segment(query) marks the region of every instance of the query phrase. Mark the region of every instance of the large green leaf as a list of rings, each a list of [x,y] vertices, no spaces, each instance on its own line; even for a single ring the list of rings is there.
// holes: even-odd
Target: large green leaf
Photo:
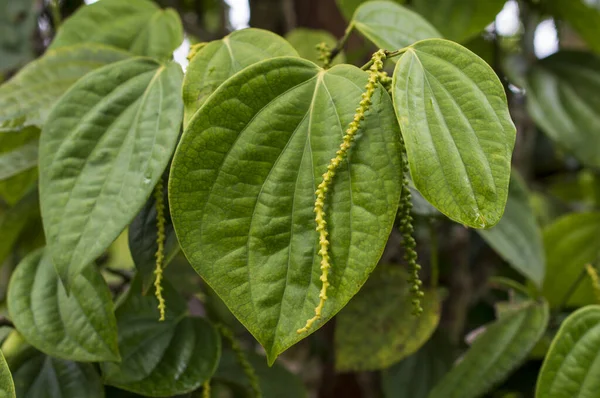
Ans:
[[[205,319],[186,317],[186,303],[165,280],[163,294],[166,300],[167,310],[165,321],[159,321],[158,302],[153,295],[142,296],[141,280],[137,278],[116,311],[119,333],[119,350],[123,358],[121,363],[105,362],[102,365],[105,383],[145,396],[160,397],[187,393],[199,388],[203,382],[209,379],[215,371],[219,361],[220,351],[220,340],[217,331]]]
[[[521,177],[513,173],[510,181],[508,199],[504,215],[496,226],[487,230],[478,230],[479,233],[494,250],[518,271],[532,281],[539,288],[543,283],[545,272],[545,257],[541,231],[537,223],[533,209],[529,201],[529,193],[525,184]]]
[[[444,40],[433,39],[422,41],[408,48],[398,61],[394,72],[393,83],[393,93],[394,105],[406,145],[411,175],[416,187],[425,198],[439,210],[453,220],[474,228],[488,228],[498,223],[503,214],[507,198],[510,175],[510,163],[516,135],[516,130],[510,118],[503,86],[490,66],[473,53],[460,45]]]
[[[280,57],[255,64],[234,75],[213,94],[188,125],[177,149],[171,172],[169,190],[172,218],[182,248],[191,264],[223,300],[233,313],[265,348],[270,362],[280,353],[307,335],[296,333],[314,313],[321,289],[318,243],[313,212],[316,186],[339,147],[346,127],[351,121],[368,78],[368,74],[350,65],[338,65],[326,71],[300,58]],[[332,267],[330,278],[331,285],[321,318],[311,332],[321,326],[344,306],[366,280],[381,255],[393,224],[400,195],[401,179],[398,125],[395,121],[391,101],[381,86],[374,93],[372,110],[367,114],[347,160],[342,163],[328,194],[326,209],[330,234]]]
[[[11,252],[20,235],[27,225],[34,220],[39,217],[39,204],[37,191],[31,191],[14,206],[7,210],[0,218],[0,266]]]
[[[120,361],[117,343],[117,328],[110,291],[102,277],[94,265],[85,268],[72,280],[71,293],[68,297],[48,255],[43,249],[39,249],[23,259],[11,277],[7,298],[8,308],[14,324],[28,342],[45,353],[54,357],[78,361],[92,362],[105,360]]]
[[[45,232],[52,259],[62,281],[68,284],[83,268],[103,253],[142,208],[168,163],[177,141],[182,117],[182,102],[180,96],[182,73],[180,66],[170,61],[166,66],[145,58],[136,58],[109,65],[87,75],[68,92],[53,109],[43,130],[40,142],[40,200]]]
[[[186,126],[196,112],[213,92],[227,79],[244,68],[265,59],[281,56],[298,56],[297,52],[286,40],[271,32],[259,29],[243,29],[232,33],[221,40],[212,41],[202,48],[192,59],[186,70],[183,86],[183,97],[185,108],[184,126]]]
[[[285,38],[297,51],[300,56],[318,64],[322,62],[319,58],[319,52],[316,47],[321,43],[326,43],[331,49],[336,48],[337,40],[333,35],[326,31],[322,30],[303,28],[296,28],[286,34]],[[342,50],[335,58],[332,63],[332,65],[340,64],[345,62],[345,56]]]
[[[415,353],[390,368],[383,371],[381,377],[381,383],[385,398],[397,398],[401,397],[412,398],[426,398],[433,387],[444,375],[452,366],[453,360],[453,355],[448,343],[441,343],[439,336],[435,336]]]
[[[580,280],[586,264],[596,262],[600,253],[600,213],[591,213],[569,214],[557,220],[542,231],[547,261],[546,266],[546,277],[544,281],[542,293],[552,307],[558,307],[562,305],[577,306],[594,303],[595,298],[591,281],[587,276]],[[572,291],[576,283],[579,285]]]
[[[488,0],[484,1],[478,0],[415,0],[411,3],[415,10],[435,26],[447,39],[459,42],[464,41],[476,35],[486,28],[490,23],[494,22],[495,17],[502,9],[507,0]]]
[[[360,5],[369,1],[374,1],[372,0],[336,0],[337,5],[345,19],[349,21],[351,20],[355,11]],[[390,0],[399,4],[403,4],[407,1],[403,0]]]
[[[527,77],[527,106],[531,116],[536,123],[551,139],[574,155],[585,164],[596,167],[600,167],[600,136],[598,132],[600,128],[600,98],[597,94],[600,90],[600,57],[590,53],[567,51],[561,51],[536,63],[530,71]]]
[[[417,351],[431,336],[438,324],[440,315],[440,303],[437,290],[426,290],[422,303],[424,311],[419,317],[412,315],[413,306],[411,302],[415,295],[410,291],[409,275],[398,267],[384,266],[380,265],[373,273],[360,291],[336,317],[335,342],[335,366],[338,371],[355,371],[376,370],[386,368]]]
[[[598,26],[600,26],[600,1],[596,0],[571,0],[567,1],[561,0],[545,0],[544,4],[548,9],[552,13],[559,18],[568,22],[595,52],[600,53],[600,38],[598,30]]]
[[[161,10],[154,2],[147,0],[103,0],[91,5],[82,7],[74,14],[66,20],[59,30],[50,47],[52,49],[83,43],[101,43],[127,50],[136,55],[143,55],[158,58],[171,58],[173,51],[183,42],[183,28],[177,12],[173,9]]]
[[[439,382],[432,391],[428,398],[473,398],[481,396],[496,384],[503,380],[522,363],[545,331],[549,317],[548,305],[545,301],[541,303],[533,302],[504,316],[486,328],[485,332],[476,339],[463,358]]]
[[[0,353],[0,398],[16,398],[14,382],[13,383],[12,375],[3,355],[1,350]]]
[[[539,375],[536,391],[536,398],[596,398],[600,390],[600,339],[600,306],[594,305],[582,308],[571,314],[562,324],[551,345]]]
[[[360,6],[357,10],[350,24],[378,47],[391,51],[403,48],[423,39],[442,37],[440,33],[426,20],[414,11],[389,1],[370,1]]]
[[[56,50],[50,50],[43,56],[24,67],[10,80],[0,87],[0,131],[8,131],[19,130],[24,126],[35,125],[39,126],[43,125],[51,109],[60,97],[78,80],[91,71],[105,65],[125,59],[130,56],[125,52],[118,49],[97,44],[87,44],[64,47]]]

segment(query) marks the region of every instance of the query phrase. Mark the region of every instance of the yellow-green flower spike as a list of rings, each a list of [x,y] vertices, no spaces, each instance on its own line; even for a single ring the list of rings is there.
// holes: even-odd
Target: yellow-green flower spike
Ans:
[[[598,273],[598,272],[595,267],[590,264],[586,264],[585,267],[587,273],[591,280],[592,286],[596,300],[597,303],[600,303],[600,279]]]
[[[331,50],[328,45],[324,42],[320,42],[316,47],[316,48],[319,52],[318,60],[319,59],[323,64],[323,68],[327,70],[330,66],[331,60]]]
[[[380,50],[373,55],[373,63],[369,70],[369,78],[365,87],[366,91],[362,95],[361,100],[352,121],[349,125],[346,131],[339,149],[331,160],[315,193],[316,197],[314,208],[316,228],[319,234],[319,254],[321,258],[320,268],[322,273],[320,279],[322,283],[322,287],[319,296],[319,302],[315,309],[315,316],[308,320],[303,328],[297,330],[297,333],[303,333],[308,331],[317,320],[321,318],[323,308],[327,298],[327,290],[330,284],[328,280],[329,269],[331,268],[329,253],[328,248],[329,244],[327,226],[324,209],[327,191],[337,170],[347,154],[362,121],[371,104],[371,99],[377,87],[379,80],[385,54],[384,50]]]
[[[210,380],[211,379],[207,380],[202,384],[202,397],[205,398],[211,398],[211,391],[210,384]]]
[[[154,283],[155,289],[155,294],[158,301],[158,307],[160,315],[159,321],[165,321],[165,308],[166,310],[165,300],[162,294],[163,289],[162,284],[164,256],[165,230],[165,207],[163,193],[163,186],[162,175],[154,189],[155,203],[157,214],[157,251],[155,255],[156,259],[156,266],[154,271],[156,278]]]

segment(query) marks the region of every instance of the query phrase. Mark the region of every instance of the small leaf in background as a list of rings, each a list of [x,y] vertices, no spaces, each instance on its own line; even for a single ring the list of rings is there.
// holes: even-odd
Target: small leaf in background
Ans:
[[[351,23],[357,30],[375,45],[380,48],[392,51],[400,49],[413,44],[418,41],[425,39],[442,37],[440,33],[426,20],[414,11],[389,1],[369,1],[358,8],[355,13]]]
[[[322,62],[319,58],[319,52],[316,47],[321,43],[326,43],[330,49],[335,49],[338,40],[330,33],[324,30],[320,30],[304,28],[296,28],[286,34],[285,38],[297,51],[300,57],[307,59],[321,66]],[[343,51],[333,60],[332,65],[340,64],[346,62]]]
[[[34,167],[37,165],[38,151],[38,143],[37,138],[24,144],[17,149],[4,153],[0,155],[0,180],[5,180]]]
[[[9,368],[1,351],[0,352],[0,397],[5,398],[16,398],[15,392],[15,388],[11,372]]]
[[[486,28],[490,23],[494,22],[496,16],[502,9],[507,0],[413,0],[411,4],[415,10],[435,26],[447,39],[458,42],[462,42],[476,35]]]
[[[232,75],[253,64],[266,59],[281,56],[299,56],[291,44],[281,37],[269,31],[251,28],[236,31],[220,40],[213,41],[207,44],[194,55],[187,68],[183,83],[183,98],[185,109],[184,126],[187,126],[192,117],[214,91]]]
[[[600,348],[600,306],[592,305],[580,309],[571,314],[562,324],[550,347],[550,349],[542,366],[537,383],[536,398],[597,398],[600,391],[600,362],[599,358]]]
[[[568,151],[585,164],[596,167],[600,167],[600,135],[596,133],[600,124],[600,95],[600,57],[590,53],[571,51],[560,51],[534,64],[527,76],[527,108],[532,118],[543,131],[561,147]]]
[[[158,302],[153,295],[142,296],[141,280],[137,277],[132,284],[125,298],[116,310],[116,314],[119,331],[119,350],[123,359],[121,363],[107,362],[102,363],[102,367],[105,383],[126,390],[146,396],[161,397],[187,393],[198,389],[204,381],[210,379],[218,364],[221,349],[219,335],[213,326],[205,319],[187,317],[187,305],[185,301],[166,280],[163,280],[163,295],[166,301],[167,311],[165,321],[159,321]]]
[[[362,4],[374,0],[336,0],[337,5],[345,19],[349,21],[352,19],[354,13],[358,7]],[[389,0],[399,4],[403,4],[407,1],[403,0]]]
[[[0,179],[0,197],[11,206],[15,205],[36,183],[38,176],[37,164],[38,160],[37,149],[39,140],[40,130],[36,127],[30,126],[16,133],[0,133],[0,175],[6,176],[6,179]],[[15,167],[14,161],[16,156],[20,157],[25,161],[20,164],[24,167]],[[33,159],[29,156],[35,152],[35,156]],[[23,153],[24,146],[30,146],[26,149]],[[29,164],[31,167],[24,169]]]
[[[600,253],[600,212],[590,213],[571,213],[560,218],[543,230],[543,237],[546,255],[546,276],[543,286],[542,293],[553,309],[562,305],[575,306],[590,304],[595,302],[595,297],[590,279],[583,274],[585,265],[596,262]]]
[[[170,59],[174,50],[183,42],[183,28],[177,12],[171,9],[161,10],[154,2],[147,0],[103,0],[96,3],[82,7],[63,23],[49,49],[55,49],[75,44],[88,43],[101,43],[126,50],[136,55],[142,55],[162,59]]]
[[[129,226],[128,231],[128,235],[129,249],[137,270],[142,280],[143,292],[147,292],[155,279],[156,255],[158,249],[157,240],[157,221],[156,200],[153,194]],[[166,267],[173,258],[179,251],[179,245],[172,225],[168,203],[166,184],[164,190],[165,216],[165,225],[164,260],[163,267]]]
[[[85,76],[57,104],[44,127],[40,143],[40,202],[48,246],[55,266],[62,281],[67,284],[88,264],[92,262],[107,249],[143,207],[169,162],[179,135],[183,106],[180,95],[182,76],[181,66],[173,62],[163,65],[146,58],[134,58],[106,66]]]
[[[440,299],[438,290],[424,289],[426,295],[422,300],[423,313],[419,316],[412,315],[413,307],[411,302],[415,295],[410,291],[409,274],[397,267],[379,265],[358,293],[336,317],[335,342],[335,367],[338,372],[374,370],[386,368],[414,353],[429,339],[438,325],[440,314]]]
[[[491,247],[514,268],[533,282],[537,287],[541,288],[545,273],[545,256],[541,230],[537,223],[533,209],[529,201],[529,194],[526,184],[519,175],[514,171],[510,181],[508,199],[503,217],[495,227],[487,230],[478,230],[478,232]]]
[[[239,72],[220,86],[189,123],[181,139],[172,165],[169,184],[169,197],[172,218],[182,249],[193,267],[224,301],[231,311],[264,347],[270,363],[282,352],[308,335],[296,333],[314,315],[319,299],[321,269],[314,215],[315,189],[340,145],[346,128],[354,116],[368,78],[367,73],[351,65],[338,65],[325,71],[308,61],[291,57],[278,57],[255,64]],[[389,95],[378,86],[372,100],[372,112],[367,112],[349,155],[336,173],[326,202],[332,267],[329,276],[331,285],[322,315],[311,332],[317,329],[338,312],[359,289],[379,260],[392,227],[399,201],[401,176],[399,132]]]
[[[39,249],[23,259],[11,276],[7,298],[8,308],[14,324],[28,342],[46,354],[55,357],[82,362],[113,361],[120,361],[117,343],[117,327],[113,309],[111,294],[103,278],[93,264],[85,268],[72,280],[70,296],[67,296],[63,286],[53,266],[48,253],[43,249]]]
[[[37,2],[33,0],[22,0],[16,1],[4,0],[0,2],[0,77],[5,71],[17,68],[28,61],[34,56],[31,39],[36,26],[37,18],[36,6]]]
[[[482,396],[494,386],[503,380],[521,364],[543,334],[548,324],[549,312],[547,302],[532,302],[527,306],[506,314],[495,322],[487,326],[482,334],[477,337],[462,359],[438,382],[428,398],[473,398]]]
[[[547,9],[558,18],[563,20],[573,27],[576,32],[584,39],[591,49],[600,54],[600,37],[598,34],[598,26],[600,26],[600,3],[596,0],[546,0],[543,4]]]
[[[0,131],[19,131],[24,127],[33,125],[41,127],[44,123],[51,109],[62,95],[77,81],[86,74],[102,66],[129,58],[129,54],[119,49],[97,44],[86,44],[65,47],[57,50],[49,50],[41,57],[25,66],[11,79],[0,86]]]
[[[39,217],[39,204],[37,190],[32,190],[14,206],[8,209],[0,218],[0,267],[9,255],[23,230],[32,222]]]
[[[386,398],[397,398],[401,397],[412,398],[426,398],[433,387],[444,375],[452,366],[454,358],[450,344],[443,341],[443,337],[434,335],[427,343],[416,352],[403,360],[382,372],[382,389]]]
[[[394,105],[405,141],[412,179],[419,192],[440,211],[453,220],[474,228],[488,228],[498,223],[503,214],[507,198],[512,154],[516,132],[515,127],[509,115],[504,88],[491,67],[469,50],[455,43],[437,39],[423,40],[408,48],[397,62],[393,79],[393,93]]]
[[[307,391],[301,379],[276,362],[272,366],[268,366],[265,357],[252,352],[246,351],[244,353],[258,378],[261,393],[263,398],[303,398],[307,397]],[[224,345],[218,368],[213,377],[216,380],[237,388],[243,390],[243,396],[249,396],[252,391],[248,379],[239,363],[235,354],[231,349],[229,345]]]

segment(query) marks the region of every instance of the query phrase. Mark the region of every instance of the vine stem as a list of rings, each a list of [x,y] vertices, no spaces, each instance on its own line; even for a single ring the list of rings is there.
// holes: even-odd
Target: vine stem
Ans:
[[[328,58],[328,64],[330,64],[335,58],[341,52],[345,46],[354,28],[354,24],[350,23],[346,29],[343,37],[338,41],[336,45],[331,51]]]
[[[393,51],[383,50],[385,55],[385,59],[393,58],[402,54],[408,50],[408,47],[406,47],[401,49]],[[373,59],[372,59],[360,68],[363,70],[369,70],[373,64]]]
[[[52,21],[53,23],[55,33],[56,32],[60,26],[62,22],[62,17],[61,17],[59,0],[51,0],[50,6],[51,10]]]
[[[156,266],[154,272],[156,276],[154,284],[156,297],[158,301],[158,307],[160,315],[159,321],[165,321],[165,311],[166,307],[165,300],[162,294],[163,289],[162,284],[164,256],[165,230],[165,214],[164,197],[162,175],[154,189],[155,203],[157,214],[157,251],[155,255],[156,259]]]

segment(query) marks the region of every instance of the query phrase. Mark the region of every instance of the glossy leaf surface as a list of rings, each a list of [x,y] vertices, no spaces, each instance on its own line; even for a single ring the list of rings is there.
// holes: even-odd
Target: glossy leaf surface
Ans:
[[[40,142],[40,199],[45,232],[53,262],[63,282],[68,283],[87,265],[103,253],[142,208],[168,163],[177,141],[182,115],[182,104],[179,92],[182,79],[181,67],[173,62],[163,66],[146,58],[136,58],[109,65],[89,74],[75,85],[55,107],[44,128]]]
[[[582,275],[586,264],[596,262],[600,253],[600,213],[574,213],[563,216],[544,229],[543,236],[547,262],[546,267],[546,273],[542,293],[553,308],[559,307],[567,297],[566,306],[576,306],[594,303],[595,299],[591,282],[588,277],[582,278],[574,291],[570,292],[571,288]]]
[[[371,275],[361,290],[336,317],[335,342],[335,365],[338,372],[374,370],[386,368],[414,353],[428,340],[438,324],[440,315],[440,304],[437,290],[425,290],[425,296],[422,300],[423,313],[417,317],[412,315],[413,306],[411,302],[414,297],[410,290],[407,273],[396,267],[380,265]]]
[[[198,51],[191,60],[186,71],[183,86],[183,96],[185,108],[184,125],[186,126],[195,113],[204,103],[207,99],[225,80],[246,67],[266,59],[281,56],[298,56],[297,51],[285,40],[272,32],[253,28],[236,31],[220,40],[212,41]]]
[[[54,268],[49,255],[44,249],[39,249],[23,259],[12,275],[7,296],[8,308],[14,324],[28,342],[48,355],[76,361],[93,362],[105,360],[116,361],[120,360],[117,344],[117,328],[110,291],[98,270],[89,266],[85,268],[72,280],[70,296],[67,296]]]
[[[352,119],[368,75],[354,66],[338,65],[326,71],[300,58],[281,57],[256,64],[235,75],[220,87],[194,117],[184,132],[172,166],[169,187],[172,218],[182,248],[191,264],[223,300],[233,313],[265,348],[270,362],[274,361],[278,354],[306,336],[297,332],[314,313],[321,287],[314,214],[315,188],[340,145],[346,127]],[[379,87],[374,93],[372,111],[368,112],[347,160],[342,163],[329,191],[325,211],[330,234],[330,252],[333,266],[330,272],[331,289],[321,317],[312,330],[317,329],[342,308],[366,280],[381,255],[393,223],[400,195],[399,133],[389,96]]]
[[[536,398],[595,398],[600,390],[600,360],[597,355],[600,350],[600,306],[594,305],[582,308],[571,314],[562,324],[552,343],[539,375],[536,391]]]
[[[392,51],[400,49],[413,44],[419,40],[442,37],[440,33],[426,20],[414,11],[389,1],[369,1],[361,6],[357,9],[351,22],[355,29],[380,48]]]
[[[52,49],[83,43],[101,43],[126,50],[134,54],[148,56],[160,59],[171,58],[173,51],[179,46],[183,39],[183,30],[179,16],[174,9],[162,10],[153,2],[148,0],[102,0],[102,1],[80,8],[71,17],[66,20],[59,30],[50,47]]]
[[[0,397],[5,398],[16,398],[14,382],[13,381],[11,372],[9,368],[1,351],[0,352]]]
[[[535,283],[538,288],[542,285],[545,273],[545,255],[541,230],[537,223],[533,209],[529,201],[529,193],[525,184],[520,176],[513,174],[510,181],[508,198],[504,215],[498,224],[489,230],[478,230],[479,233],[494,250],[519,272]]]
[[[538,126],[554,141],[587,165],[596,167],[600,166],[600,137],[597,133],[600,123],[600,98],[597,94],[600,90],[600,57],[589,53],[569,51],[561,51],[538,62],[531,70],[527,77],[527,106],[531,116]]]
[[[408,48],[397,62],[393,79],[393,93],[394,105],[406,144],[411,175],[415,186],[426,199],[449,218],[470,227],[479,228],[488,228],[498,223],[503,214],[508,194],[511,158],[515,140],[516,131],[509,114],[503,86],[490,66],[473,53],[458,44],[443,40],[433,39],[422,41]]]
[[[548,303],[540,303],[532,302],[528,305],[504,316],[486,328],[485,332],[477,338],[462,359],[438,382],[428,398],[472,398],[479,397],[487,392],[496,384],[503,380],[526,359],[528,354],[540,338],[546,329],[549,317]]]
[[[105,65],[128,58],[130,55],[121,50],[103,45],[94,45],[86,44],[66,47],[56,50],[48,50],[43,56],[24,67],[11,79],[0,87],[0,131],[20,130],[24,126],[34,125],[39,126],[43,125],[51,109],[62,95],[78,80],[91,71]]]

